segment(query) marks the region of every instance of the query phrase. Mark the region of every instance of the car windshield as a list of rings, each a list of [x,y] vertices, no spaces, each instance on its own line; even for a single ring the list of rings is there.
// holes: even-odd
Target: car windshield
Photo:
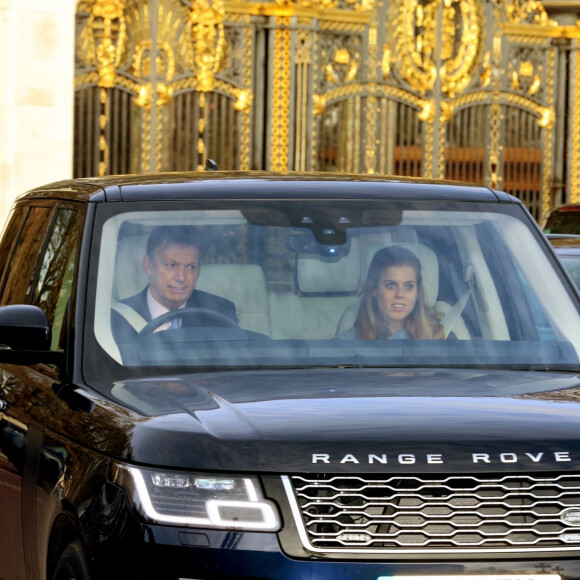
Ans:
[[[98,209],[90,270],[85,327],[85,373],[94,378],[113,377],[213,369],[337,367],[479,367],[532,369],[579,369],[580,340],[578,306],[568,284],[554,267],[547,246],[530,226],[530,216],[517,204],[361,200],[280,201],[213,201],[102,204]]]
[[[548,234],[571,234],[576,235],[580,234],[580,206],[566,206],[565,208],[561,208],[552,212],[547,219],[544,225],[544,232]]]

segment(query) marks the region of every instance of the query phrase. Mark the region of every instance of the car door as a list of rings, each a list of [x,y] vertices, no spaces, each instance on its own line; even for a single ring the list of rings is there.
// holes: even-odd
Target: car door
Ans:
[[[46,553],[48,528],[54,509],[47,477],[52,481],[58,478],[58,473],[54,473],[55,462],[45,443],[45,429],[54,397],[53,387],[61,380],[62,369],[53,365],[41,364],[20,365],[0,364],[0,371],[0,475],[0,513],[10,513],[10,518],[0,517],[0,543],[2,550],[0,561],[0,578],[14,579],[43,577],[44,565],[37,555]],[[76,258],[81,226],[81,214],[72,207],[56,207],[50,204],[44,207],[28,207],[16,244],[5,267],[0,304],[32,304],[42,308],[53,328],[51,350],[62,350],[70,334],[71,322],[71,299],[73,295]]]
[[[22,483],[27,430],[26,422],[20,413],[15,411],[11,401],[18,396],[19,390],[9,369],[2,365],[0,371],[0,544],[3,548],[0,560],[0,578],[20,579],[26,577],[24,555],[21,516],[22,494]],[[15,286],[25,287],[29,282],[34,268],[35,256],[39,251],[48,226],[51,207],[35,208],[20,206],[13,213],[0,245],[0,267],[2,289],[6,288],[6,281],[11,280],[10,288],[1,304],[9,303],[11,293],[19,294]]]

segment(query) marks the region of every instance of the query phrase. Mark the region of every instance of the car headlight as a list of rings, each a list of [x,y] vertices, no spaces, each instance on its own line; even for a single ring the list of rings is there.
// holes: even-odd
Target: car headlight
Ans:
[[[276,531],[280,529],[280,520],[275,504],[263,497],[257,478],[237,475],[196,474],[159,470],[126,467],[121,470],[122,486],[132,488],[134,502],[139,512],[150,521],[177,525],[253,531]]]

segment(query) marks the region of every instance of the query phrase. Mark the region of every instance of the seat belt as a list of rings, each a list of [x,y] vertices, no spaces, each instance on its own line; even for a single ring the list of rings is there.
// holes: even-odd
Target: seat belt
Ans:
[[[465,269],[464,277],[468,287],[467,291],[461,296],[454,306],[450,308],[440,322],[444,329],[445,338],[447,338],[452,331],[457,321],[460,317],[469,299],[473,292],[475,279],[473,267],[470,263]]]
[[[140,314],[127,304],[120,302],[113,302],[111,308],[117,312],[126,319],[136,332],[140,332],[148,323]]]

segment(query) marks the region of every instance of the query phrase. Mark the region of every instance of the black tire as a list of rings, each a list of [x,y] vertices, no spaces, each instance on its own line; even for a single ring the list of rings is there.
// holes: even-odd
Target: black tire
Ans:
[[[88,568],[80,542],[77,540],[68,545],[63,551],[56,564],[51,580],[90,580]]]

